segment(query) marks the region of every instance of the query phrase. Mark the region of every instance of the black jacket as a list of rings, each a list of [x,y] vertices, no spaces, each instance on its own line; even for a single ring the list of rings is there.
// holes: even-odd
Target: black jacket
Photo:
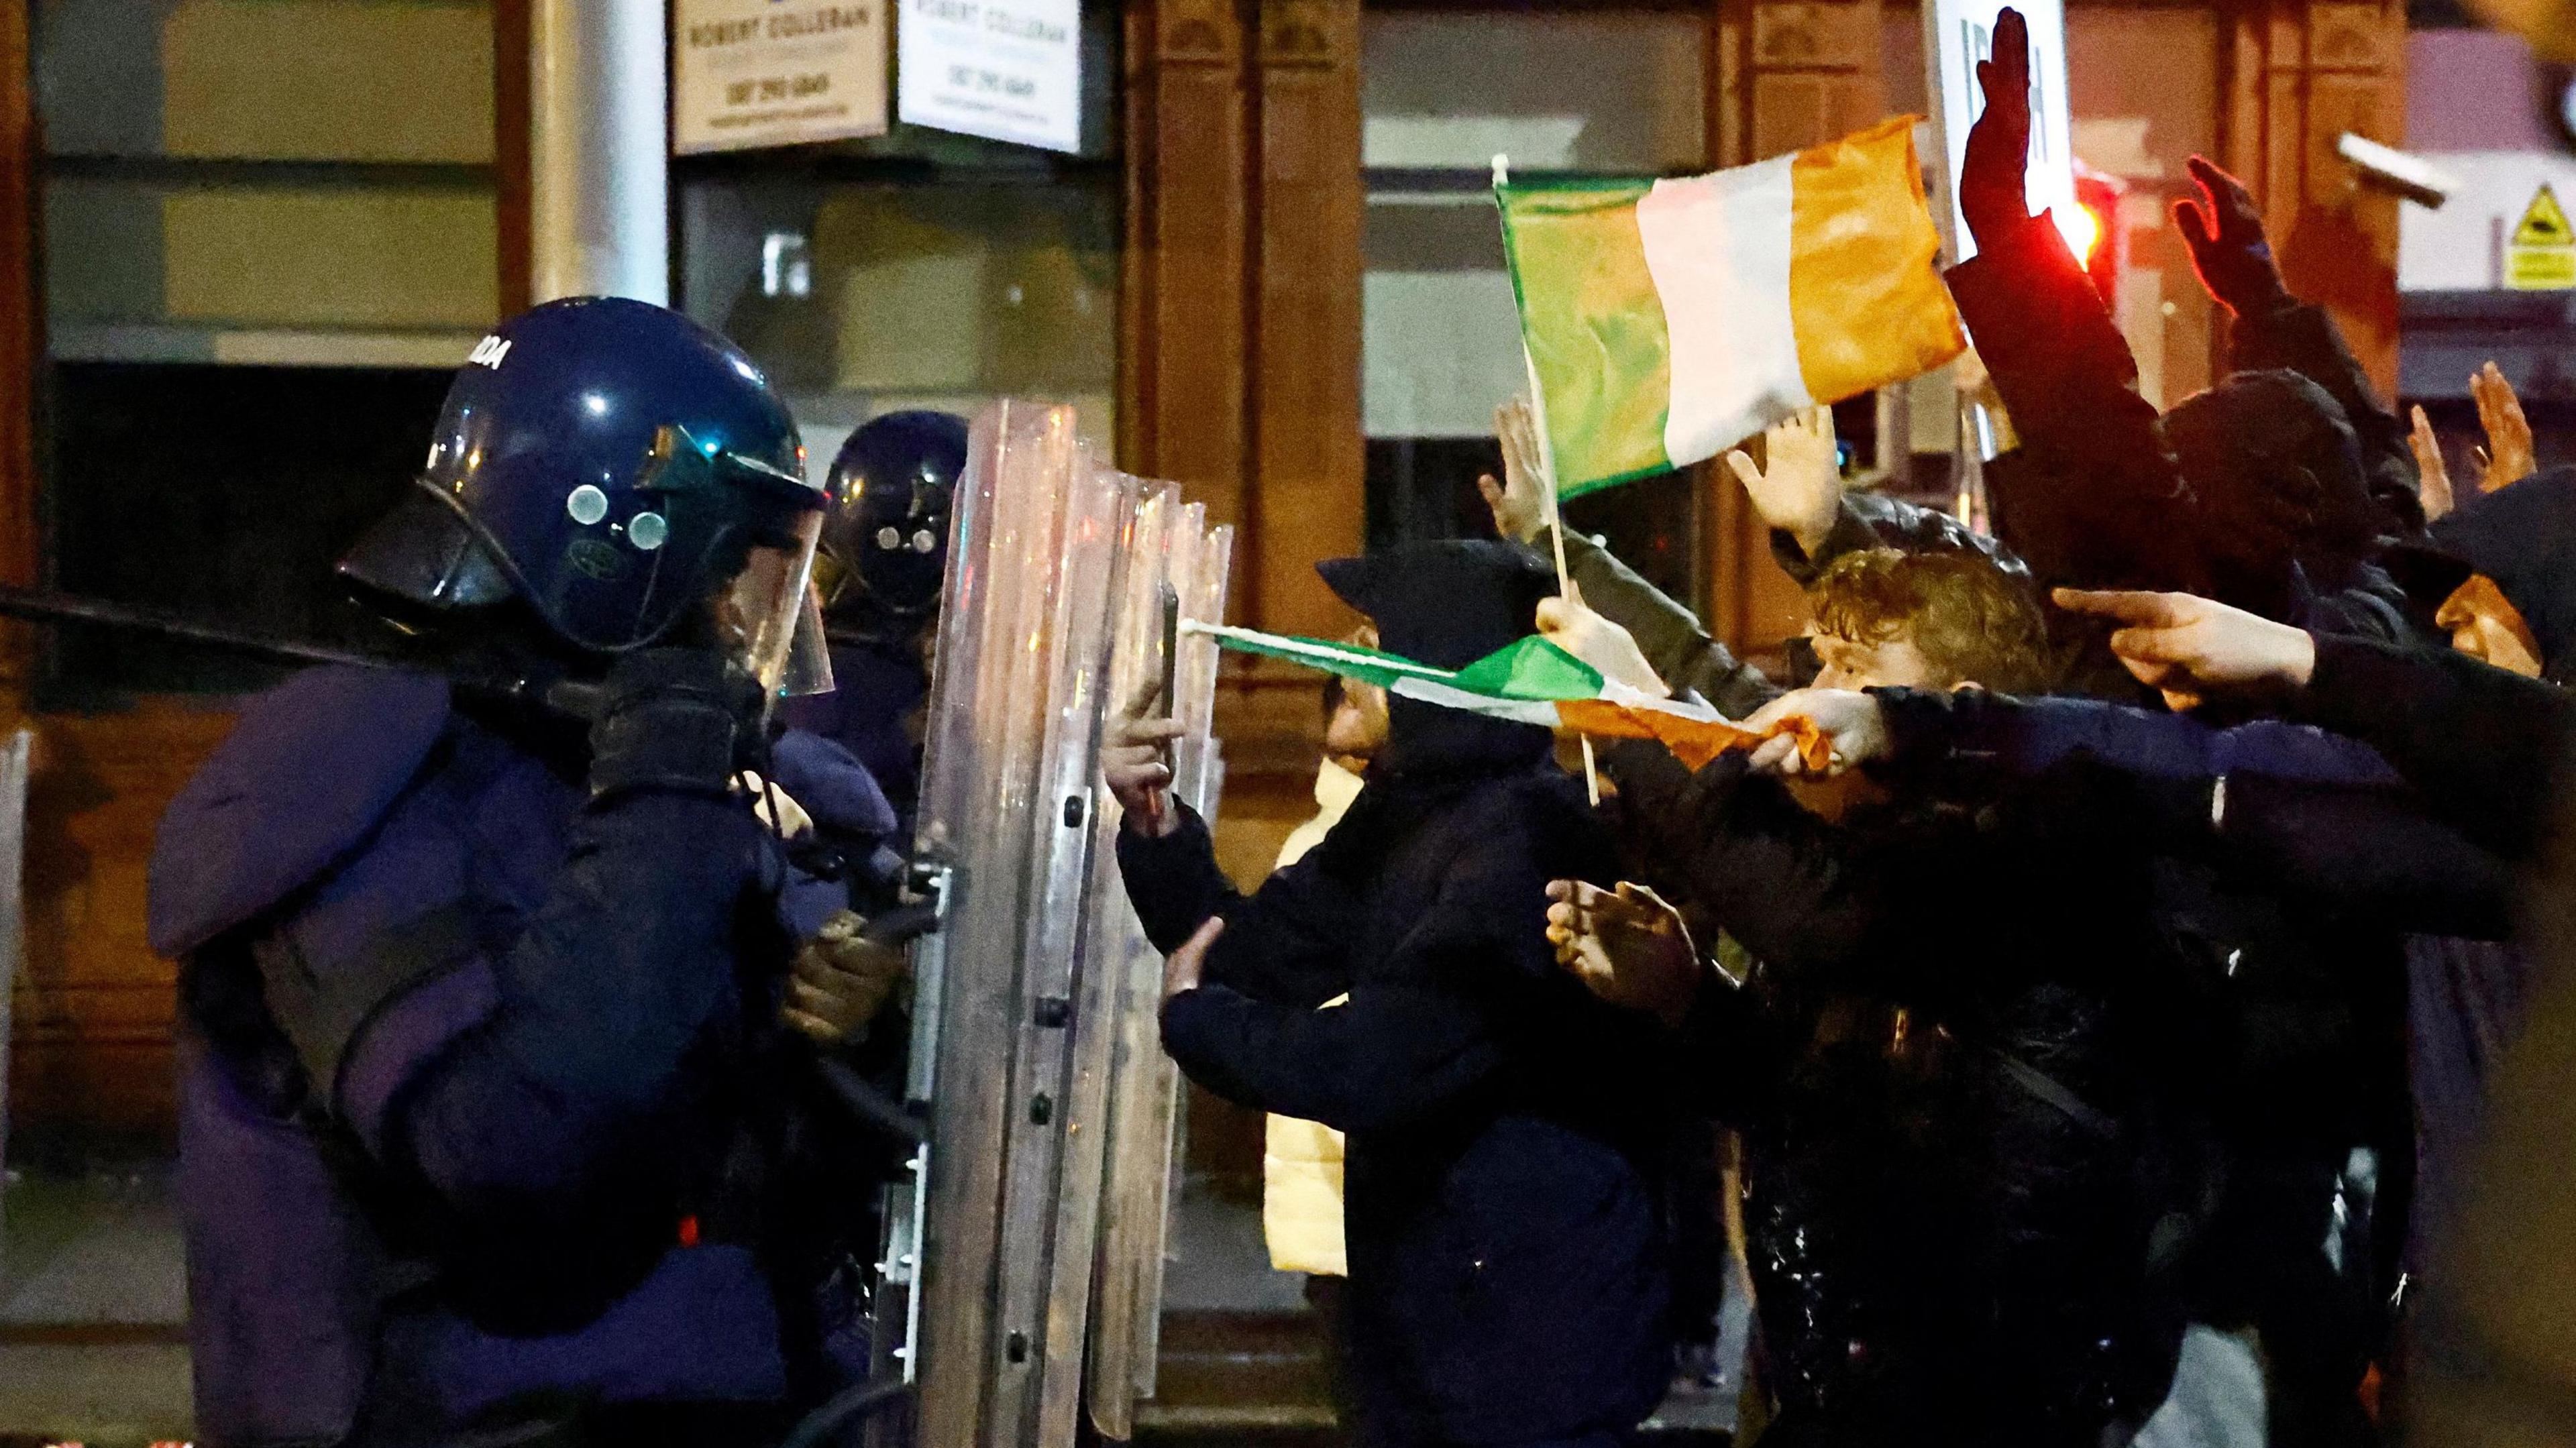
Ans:
[[[1172,997],[1163,1011],[1164,1044],[1191,1079],[1230,1100],[1347,1130],[1348,1349],[1366,1444],[1515,1443],[1630,1429],[1655,1406],[1668,1374],[1667,1284],[1655,1159],[1669,1122],[1643,1020],[1599,1003],[1555,964],[1544,938],[1545,886],[1552,877],[1614,878],[1610,844],[1574,784],[1548,763],[1543,732],[1449,715],[1450,735],[1484,736],[1483,747],[1430,750],[1425,768],[1375,775],[1322,846],[1244,897],[1219,874],[1204,825],[1191,816],[1168,838],[1119,837],[1123,879],[1152,940],[1168,952],[1212,913],[1227,918],[1200,988]]]
[[[2174,590],[2222,598],[2304,626],[2361,636],[2405,640],[2427,637],[2401,588],[2367,556],[2370,548],[2314,548],[2297,541],[2298,568],[2286,564],[2298,530],[2251,481],[2194,487],[2167,442],[2155,406],[2137,393],[2135,360],[2051,222],[2035,217],[1946,276],[2022,443],[1988,474],[1990,501],[1998,534],[2045,586]],[[2420,530],[2420,510],[2391,495],[2412,493],[2390,452],[2393,417],[2380,408],[2323,315],[2294,308],[2240,326],[2237,360],[2307,380],[2291,384],[2336,401],[2359,447],[2360,491],[2328,483],[2313,528],[2341,518],[2346,491],[2390,535]]]
[[[2421,793],[2428,809],[2470,838],[2513,860],[2531,861],[2545,845],[2568,746],[2576,736],[2576,700],[2562,687],[2502,670],[2447,649],[2406,649],[2318,632],[2313,677],[2288,706],[2292,716],[2371,745]]]
[[[2444,822],[2372,752],[2345,738],[2271,718],[2223,729],[2193,717],[2084,699],[2018,699],[1981,691],[1876,690],[1895,760],[1908,775],[1964,782],[2035,775],[2061,760],[2082,758],[2127,775],[2139,812],[2131,827],[2158,850],[2208,863],[2236,888],[2274,893],[2310,912],[2348,924],[2500,941],[2510,935],[2518,880],[2511,863]]]
[[[1632,856],[1650,881],[1714,919],[1758,962],[1741,991],[1712,985],[1688,1031],[1687,1050],[1717,1111],[1744,1129],[1756,1297],[1784,1408],[1817,1443],[1914,1442],[1936,1422],[1946,1443],[2093,1444],[2107,1423],[2142,1419],[2163,1393],[2180,1327],[2150,1283],[2160,1220],[2189,1198],[2162,1123],[2175,1106],[2160,1063],[2188,1057],[2148,918],[2150,899],[2137,847],[2096,823],[2117,817],[2093,792],[2119,783],[2080,769],[2056,771],[2051,787],[1969,807],[1906,800],[1858,807],[1836,824],[1812,815],[1731,754],[1692,774],[1654,746],[1621,745],[1607,752]]]

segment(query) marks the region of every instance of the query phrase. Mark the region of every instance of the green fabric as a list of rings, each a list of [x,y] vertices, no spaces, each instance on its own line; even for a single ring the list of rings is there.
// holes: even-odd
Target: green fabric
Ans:
[[[1525,345],[1543,398],[1547,438],[1561,499],[1670,470],[1663,441],[1671,391],[1669,333],[1637,228],[1636,203],[1653,184],[1639,179],[1567,178],[1496,188]]]
[[[1408,681],[1428,683],[1498,701],[1541,702],[1596,699],[1601,695],[1604,680],[1598,672],[1540,636],[1528,636],[1453,673],[1377,650],[1297,636],[1274,635],[1246,628],[1193,626],[1192,631],[1211,635],[1225,648],[1276,658],[1390,689]]]
[[[1538,701],[1590,700],[1600,697],[1604,680],[1598,672],[1542,637],[1529,636],[1465,667],[1450,682],[1459,689],[1496,698]]]

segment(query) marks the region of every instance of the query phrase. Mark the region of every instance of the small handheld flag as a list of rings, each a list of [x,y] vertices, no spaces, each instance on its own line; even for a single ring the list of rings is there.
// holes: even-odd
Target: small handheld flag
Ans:
[[[1808,720],[1792,717],[1768,734],[1746,729],[1703,705],[1659,698],[1611,680],[1545,638],[1530,635],[1457,671],[1444,670],[1374,649],[1184,619],[1183,631],[1212,637],[1224,648],[1277,658],[1381,687],[1394,695],[1503,720],[1601,737],[1659,740],[1685,765],[1695,770],[1728,749],[1751,748],[1777,732],[1793,734],[1809,767],[1821,772],[1830,762],[1830,741]]]

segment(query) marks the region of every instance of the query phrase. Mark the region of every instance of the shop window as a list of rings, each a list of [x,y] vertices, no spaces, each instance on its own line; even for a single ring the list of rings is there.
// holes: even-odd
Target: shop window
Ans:
[[[1516,173],[1677,174],[1705,167],[1704,20],[1687,12],[1369,13],[1363,17],[1363,159],[1368,193],[1363,248],[1363,416],[1366,433],[1368,537],[1372,545],[1409,538],[1490,534],[1490,521],[1474,482],[1500,465],[1491,430],[1494,408],[1527,387],[1517,319],[1490,189],[1490,159],[1506,153]],[[1700,597],[1699,489],[1696,470],[1597,493],[1568,507],[1568,525],[1605,536],[1614,552],[1678,599]]]
[[[381,646],[386,636],[340,589],[331,565],[416,473],[452,370],[497,317],[491,10],[486,0],[223,0],[37,0],[32,65],[41,122],[44,320],[42,538],[48,583],[77,594],[250,633],[311,642]],[[42,708],[110,707],[134,693],[233,693],[266,685],[286,670],[251,656],[92,627],[48,630],[36,686]]]
[[[804,432],[812,467],[824,469],[851,428],[884,411],[926,407],[971,414],[993,398],[1012,396],[1075,404],[1083,435],[1106,448],[1114,438],[1124,177],[1118,161],[1119,7],[1091,0],[1083,5],[1082,149],[1068,156],[896,123],[886,135],[831,144],[675,157],[671,174],[677,209],[675,306],[748,350],[786,396]]]
[[[347,597],[332,567],[358,535],[405,494],[451,379],[446,371],[93,363],[56,367],[51,405],[52,480],[46,529],[53,584],[66,591],[259,635],[361,648],[389,643],[384,627]],[[248,655],[124,631],[79,627],[51,631],[40,708],[96,708],[135,692],[242,692],[275,682],[288,668]]]
[[[1074,403],[1086,434],[1104,443],[1113,435],[1120,233],[1116,176],[1106,167],[1078,162],[1000,174],[974,169],[907,177],[858,160],[788,170],[747,160],[682,180],[682,304],[696,320],[732,338],[758,360],[790,402],[820,467],[848,430],[872,415],[903,407],[932,407],[970,413],[992,398],[1009,395]]]

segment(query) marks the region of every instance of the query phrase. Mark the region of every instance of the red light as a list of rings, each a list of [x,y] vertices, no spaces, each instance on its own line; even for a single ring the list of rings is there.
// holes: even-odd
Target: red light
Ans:
[[[2099,215],[2089,206],[2078,204],[2064,208],[2058,213],[2060,230],[2079,264],[2089,264],[2093,253],[2102,238],[2103,224]]]

